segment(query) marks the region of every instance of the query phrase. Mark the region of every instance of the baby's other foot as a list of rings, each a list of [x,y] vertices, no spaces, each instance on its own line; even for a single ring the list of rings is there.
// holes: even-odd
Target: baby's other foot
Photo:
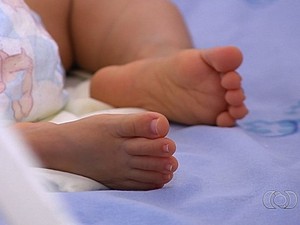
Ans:
[[[236,71],[242,61],[242,54],[236,47],[222,47],[203,50],[191,49],[181,51],[171,56],[155,58],[150,58],[137,61],[121,66],[107,67],[97,72],[92,80],[91,87],[91,96],[118,107],[135,106],[162,113],[170,120],[189,125],[202,124],[224,126],[231,126],[235,125],[236,120],[243,118],[247,113],[247,109],[244,103],[245,97],[241,85],[241,77]]]

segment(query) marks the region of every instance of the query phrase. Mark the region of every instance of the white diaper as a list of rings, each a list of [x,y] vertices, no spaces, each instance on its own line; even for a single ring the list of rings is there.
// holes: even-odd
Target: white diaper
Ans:
[[[67,100],[67,94],[64,88],[64,71],[62,67],[56,43],[44,29],[38,16],[32,12],[22,0],[0,0],[0,96],[0,117],[5,119],[1,122],[34,121],[39,120],[49,116],[60,110],[65,104]]]

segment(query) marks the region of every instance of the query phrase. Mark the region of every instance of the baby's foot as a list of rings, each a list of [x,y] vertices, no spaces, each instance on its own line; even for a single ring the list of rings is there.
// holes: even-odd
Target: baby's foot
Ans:
[[[37,124],[35,129],[31,129],[32,133],[31,139],[28,135],[30,131],[26,131],[27,139],[31,140],[39,136],[39,141],[31,142],[32,146],[40,145],[35,150],[42,160],[45,166],[49,168],[65,171],[81,175],[91,178],[113,189],[141,189],[143,190],[161,188],[172,179],[174,171],[178,168],[177,160],[172,156],[176,149],[174,142],[166,137],[169,127],[167,119],[160,114],[149,112],[145,113],[126,115],[98,115],[89,117],[73,122],[57,125],[46,123],[42,126]],[[47,143],[52,148],[47,150]]]
[[[182,51],[169,57],[153,58],[136,61],[122,66],[107,67],[97,72],[91,82],[91,93],[92,97],[106,102],[117,107],[135,106],[162,113],[170,120],[189,125],[200,124],[205,124],[223,126],[231,126],[235,125],[236,120],[243,118],[247,113],[247,109],[243,103],[245,98],[241,85],[241,76],[235,71],[242,62],[242,56],[239,50],[233,47],[224,47],[204,50],[198,50],[194,49]]]

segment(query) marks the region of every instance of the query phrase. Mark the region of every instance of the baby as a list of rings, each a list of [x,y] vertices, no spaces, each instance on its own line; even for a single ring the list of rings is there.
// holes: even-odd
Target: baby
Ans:
[[[152,112],[127,115],[98,115],[72,122],[58,125],[47,122],[20,122],[15,125],[31,145],[35,153],[39,156],[45,167],[80,174],[98,181],[111,188],[118,189],[140,189],[144,190],[160,188],[170,181],[178,166],[178,162],[174,157],[175,143],[166,137],[169,127],[168,120],[187,125],[205,124],[226,127],[234,126],[237,120],[242,118],[247,114],[240,76],[236,71],[242,61],[242,53],[236,48],[230,46],[199,50],[193,48],[192,43],[179,11],[169,0],[113,0],[109,1],[99,0],[25,0],[30,8],[39,14],[47,30],[58,44],[61,58],[65,69],[69,70],[75,67],[86,70],[94,74],[91,80],[91,96],[116,107],[137,107],[144,108]]]

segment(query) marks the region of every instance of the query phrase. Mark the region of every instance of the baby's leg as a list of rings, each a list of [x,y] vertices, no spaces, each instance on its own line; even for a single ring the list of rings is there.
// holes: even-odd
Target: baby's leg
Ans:
[[[247,109],[243,103],[245,98],[241,85],[241,77],[236,71],[242,60],[242,56],[239,50],[233,47],[226,47],[206,50],[198,50],[194,49],[181,51],[175,54],[169,56],[139,60],[122,66],[114,66],[105,68],[97,72],[91,83],[91,96],[118,107],[131,106],[141,107],[164,114],[170,120],[190,125],[197,124],[206,124],[222,126],[233,126],[237,119],[243,118],[247,113]]]
[[[98,181],[107,186],[114,189],[143,189],[141,190],[160,188],[171,180],[174,172],[178,166],[177,160],[172,156],[176,149],[174,142],[166,137],[169,127],[167,119],[163,116],[157,113],[150,112],[130,115],[98,115],[71,122],[58,125],[49,123],[21,124],[17,125],[42,161],[45,167],[74,173],[88,177]]]

